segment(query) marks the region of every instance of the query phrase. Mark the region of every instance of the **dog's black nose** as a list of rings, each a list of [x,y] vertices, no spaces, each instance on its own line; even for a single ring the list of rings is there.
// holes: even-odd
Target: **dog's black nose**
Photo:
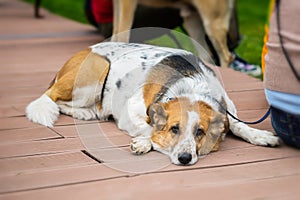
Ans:
[[[179,154],[178,159],[180,163],[185,165],[189,163],[192,159],[192,155],[189,153],[184,152],[184,153]]]

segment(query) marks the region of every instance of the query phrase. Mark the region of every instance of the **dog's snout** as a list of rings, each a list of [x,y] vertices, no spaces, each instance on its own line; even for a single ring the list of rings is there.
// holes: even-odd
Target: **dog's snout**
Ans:
[[[178,159],[181,164],[187,165],[192,159],[192,155],[189,153],[184,152],[184,153],[179,154]]]

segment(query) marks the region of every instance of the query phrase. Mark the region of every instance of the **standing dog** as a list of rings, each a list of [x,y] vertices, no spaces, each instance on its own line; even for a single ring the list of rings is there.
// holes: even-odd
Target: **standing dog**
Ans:
[[[255,145],[269,146],[278,146],[278,138],[270,132],[252,128],[227,116],[226,109],[236,116],[236,109],[212,70],[191,53],[183,50],[140,44],[107,42],[97,44],[74,55],[62,68],[57,74],[50,87],[41,97],[30,103],[26,109],[27,117],[34,122],[47,126],[53,126],[58,117],[60,112],[78,119],[88,120],[97,119],[104,120],[112,115],[120,129],[127,131],[132,138],[131,143],[131,151],[137,154],[148,153],[152,148],[168,155],[173,163],[185,165],[193,164],[198,160],[198,156],[207,154],[212,151],[218,150],[220,143],[229,129],[236,135]]]
[[[112,41],[127,42],[129,41],[129,31],[132,25],[136,8],[139,3],[147,6],[156,7],[171,7],[180,9],[188,34],[194,39],[202,45],[207,52],[210,52],[207,44],[205,40],[205,33],[207,34],[213,45],[218,55],[221,66],[225,66],[228,67],[230,63],[234,58],[227,46],[227,38],[232,10],[234,6],[235,0],[114,0],[114,10],[113,33]]]

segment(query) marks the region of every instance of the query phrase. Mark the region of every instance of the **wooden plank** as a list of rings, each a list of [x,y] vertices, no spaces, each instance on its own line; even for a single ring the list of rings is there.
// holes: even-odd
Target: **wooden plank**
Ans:
[[[103,180],[96,180],[83,183],[31,190],[0,195],[0,199],[20,199],[24,200],[29,199],[100,199],[129,199],[133,199],[137,197],[142,197],[145,199],[176,199],[189,198],[193,199],[199,197],[213,199],[280,199],[285,198],[298,199],[294,197],[299,197],[300,193],[298,189],[298,184],[300,180],[299,168],[300,158],[290,158],[286,159],[268,161],[261,163],[251,163],[228,167],[213,168],[192,170],[185,170],[175,171],[171,173],[154,173],[137,176],[125,177]],[[20,181],[15,183],[19,185]],[[42,175],[41,179],[45,178]]]
[[[0,184],[0,194],[2,193],[13,192],[23,190],[28,190],[40,188],[49,187],[79,183],[90,182],[100,180],[104,180],[119,177],[125,176],[128,174],[106,167],[105,165],[97,164],[96,165],[90,164],[92,165],[80,166],[72,166],[63,168],[55,169],[48,169],[41,171],[35,171],[23,173],[20,173],[14,176],[4,176],[0,177],[0,182],[6,184]]]
[[[220,72],[222,76],[221,78],[230,98],[232,99],[238,111],[249,110],[255,110],[264,109],[268,108],[268,104],[266,100],[263,88],[263,82],[258,79],[253,78],[239,72],[235,71],[231,69],[221,69]]]
[[[34,141],[42,140],[57,139],[61,138],[63,137],[57,134],[57,133],[46,127],[38,127],[34,128],[16,129],[0,131],[0,138],[1,136],[0,145],[2,145],[13,144],[18,145],[18,143]]]
[[[66,168],[91,165],[99,163],[87,156],[81,152],[66,152],[68,153],[49,154],[45,155],[41,155],[21,157],[14,158],[0,159],[0,176],[13,176],[11,177],[17,176],[21,174],[28,174],[36,172],[54,170]]]
[[[56,127],[52,128],[57,131],[59,134],[64,136],[65,137],[75,137],[79,138],[85,147],[94,149],[101,148],[117,147],[124,146],[129,146],[131,137],[126,133],[121,131],[112,123],[108,123],[103,123],[80,124],[79,124],[75,126],[70,126]]]
[[[253,81],[251,77],[245,77],[245,79],[238,78],[236,79],[233,78],[232,80],[224,80],[223,85],[227,92],[231,92],[248,91],[259,90],[263,88],[262,86],[262,82]],[[240,75],[242,74],[240,73],[239,73]],[[238,73],[237,71],[236,73]]]
[[[63,139],[57,138],[59,139],[47,140],[35,141],[20,143],[18,145],[14,144],[6,144],[0,145],[0,158],[18,157],[25,156],[41,154],[58,153],[62,152],[77,151],[84,150],[84,146],[83,148],[81,141],[77,138],[71,138]]]
[[[219,70],[218,75],[220,76],[218,76],[221,81],[227,92],[247,91],[257,90],[261,90],[263,87],[263,82],[260,80],[249,76],[243,73],[237,72],[230,68],[227,68],[223,69],[223,68]]]
[[[5,73],[16,73],[14,72],[23,73],[27,73],[33,76],[37,73],[50,71],[52,74],[59,70],[65,62],[69,59],[71,55],[83,48],[83,46],[76,45],[78,49],[74,48],[71,52],[70,46],[71,48],[72,44],[66,41],[60,45],[54,43],[50,43],[46,45],[42,44],[23,45],[18,43],[18,46],[14,45],[6,45],[5,48],[7,50],[2,52],[3,58],[2,62],[6,65],[1,67],[7,70]],[[26,57],[26,64],[22,61]],[[52,78],[48,79],[50,84]],[[14,62],[11,61],[12,57],[14,60]],[[30,55],[35,54],[35,57]],[[34,43],[34,40],[31,41]],[[56,47],[60,46],[60,48]]]
[[[94,44],[98,43],[104,40],[104,38],[96,32],[87,32],[83,30],[76,30],[72,32],[62,32],[50,33],[24,34],[14,34],[10,36],[4,35],[0,35],[0,39],[2,39],[2,44],[1,42],[0,46],[5,47],[19,45],[41,45],[56,44],[58,45],[63,44],[72,45],[73,43],[74,47],[76,47],[83,48],[83,46],[87,47]],[[73,51],[75,50],[77,49],[73,49]],[[63,45],[62,48],[64,48]],[[58,37],[61,36],[63,37]]]
[[[252,91],[247,91],[233,92],[229,92],[228,94],[231,99],[234,103],[238,111],[247,110],[254,110],[265,109],[269,107],[265,97],[264,90],[256,90]]]
[[[8,117],[21,116],[24,114],[17,109],[17,108],[12,105],[3,105],[1,106],[0,107],[0,118]]]
[[[35,95],[38,94],[43,94],[43,93],[45,90],[45,88],[41,87],[28,87],[20,88],[22,87],[13,88],[7,87],[5,88],[0,88],[0,91],[6,95],[2,97],[0,101],[2,103],[6,102],[15,103],[13,102],[20,103],[27,102],[29,103],[28,99],[32,98],[32,100],[35,98],[40,97]],[[26,100],[25,102],[24,99],[26,99]]]
[[[39,127],[40,125],[30,122],[25,116],[21,116],[21,117],[1,118],[0,119],[0,131],[6,130],[17,129],[26,128],[30,128]]]
[[[22,114],[18,116],[12,116],[15,117],[25,116],[25,110],[28,104],[27,102],[25,103],[21,103],[11,104],[11,106],[12,106],[20,113]]]
[[[60,115],[54,125],[55,127],[58,126],[64,126],[75,125],[74,119],[70,116],[65,115],[61,114]],[[82,121],[82,123],[88,123],[88,121]]]
[[[33,18],[32,5],[24,2],[13,1],[9,0],[2,0],[1,15],[0,21],[4,28],[0,30],[0,33],[3,37],[6,36],[21,34],[22,35],[35,34],[35,37],[37,37],[36,34],[45,34],[61,32],[63,33],[67,33],[79,31],[86,32],[85,35],[89,35],[95,31],[94,27],[84,24],[78,23],[74,21],[64,18],[60,16],[54,15],[49,12],[45,10],[42,11],[46,17],[47,23],[43,20],[37,20]],[[18,24],[15,26],[11,26],[11,24]],[[31,24],[30,28],[28,28],[28,24]],[[99,40],[103,38],[99,36]],[[34,22],[34,24],[31,23]]]
[[[32,72],[30,73],[10,72],[12,73],[5,72],[0,74],[0,88],[8,87],[9,88],[14,88],[14,89],[19,87],[23,88],[27,88],[38,87],[46,89],[56,73],[55,69],[51,69],[51,71],[38,71],[33,74]],[[50,69],[51,64],[48,64]]]
[[[130,144],[130,140],[131,138],[126,132],[119,130],[114,122],[99,122],[101,123],[94,122],[96,123],[80,124],[76,124],[76,126],[57,126],[53,128],[56,132],[65,137],[75,137],[79,138],[86,148],[103,148],[127,146]]]
[[[0,188],[0,192],[7,192],[36,189],[43,187],[51,187],[68,184],[67,185],[98,180],[103,180],[117,177],[126,174],[138,173],[147,174],[154,171],[154,173],[159,172],[169,174],[178,171],[189,171],[194,174],[198,174],[195,170],[217,169],[221,168],[225,170],[236,166],[254,164],[258,167],[265,162],[277,161],[286,167],[285,169],[289,171],[289,166],[285,166],[285,159],[290,158],[291,162],[295,162],[295,169],[299,170],[296,164],[300,162],[300,152],[294,149],[284,146],[280,148],[271,148],[255,147],[235,149],[226,149],[222,151],[210,154],[204,158],[200,159],[198,163],[192,166],[178,166],[172,165],[166,156],[157,152],[153,152],[142,157],[138,156],[130,155],[127,147],[128,156],[124,159],[120,156],[120,152],[110,148],[106,149],[108,151],[102,151],[102,157],[104,161],[103,165],[64,168],[53,170],[34,171],[29,173],[21,173],[16,176],[4,176],[0,181],[7,183]],[[158,163],[161,162],[165,162],[167,159],[168,163]],[[241,173],[238,169],[235,173]],[[274,167],[271,165],[269,169],[269,170]]]
[[[116,125],[113,121],[109,121],[105,122],[98,121],[94,120],[96,121],[88,121],[91,122],[96,122],[91,124],[93,124],[94,125],[87,124],[78,124],[75,126],[57,126],[53,127],[53,131],[54,130],[65,137],[76,137],[78,136],[78,132],[77,125],[79,129],[80,130],[85,131],[86,128],[88,132],[91,129],[96,132],[100,131],[104,133],[106,137],[110,137],[127,135],[128,134],[124,131],[119,130]],[[95,127],[94,123],[95,124],[97,125]]]

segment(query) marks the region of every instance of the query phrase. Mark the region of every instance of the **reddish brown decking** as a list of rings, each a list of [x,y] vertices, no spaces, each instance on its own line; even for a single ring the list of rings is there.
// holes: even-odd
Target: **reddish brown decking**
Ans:
[[[128,153],[129,137],[117,129],[112,122],[99,123],[110,143],[104,143],[99,153],[102,164],[87,155],[85,146],[79,138],[78,132],[92,132],[99,129],[97,121],[89,122],[76,121],[76,127],[73,118],[62,115],[54,128],[48,128],[29,122],[24,115],[24,108],[32,100],[38,97],[47,87],[55,73],[66,60],[75,52],[101,40],[99,36],[93,33],[92,27],[76,23],[48,13],[44,20],[33,19],[32,7],[17,0],[1,0],[0,5],[0,152],[0,199],[36,199],[40,200],[49,199],[97,199],[101,200],[108,199],[300,199],[300,151],[283,145],[277,148],[268,148],[253,146],[231,135],[222,143],[220,151],[209,155],[203,158],[195,165],[187,167],[174,166],[161,154],[152,152],[144,157],[137,157]],[[238,108],[241,118],[247,120],[255,120],[263,114],[268,106],[265,100],[262,83],[258,80],[228,69],[221,71],[225,87]],[[85,138],[85,145],[101,145],[101,142],[92,136]],[[271,130],[270,119],[255,127]],[[129,173],[134,171],[140,174]]]

